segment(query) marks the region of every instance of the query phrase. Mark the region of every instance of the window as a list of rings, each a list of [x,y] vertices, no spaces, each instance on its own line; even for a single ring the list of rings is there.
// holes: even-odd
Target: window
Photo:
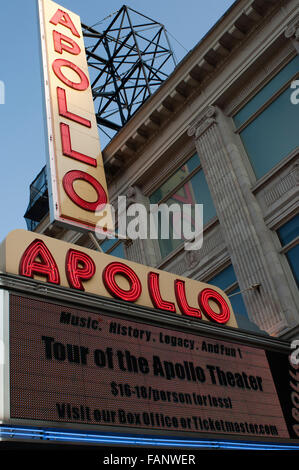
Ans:
[[[126,258],[124,250],[123,242],[116,238],[107,238],[101,243],[101,247],[104,252],[113,256],[121,258]]]
[[[242,294],[237,292],[240,292],[235,273],[232,265],[229,265],[214,277],[208,280],[208,283],[212,284],[222,289],[228,296],[232,306],[236,319],[239,328],[253,331],[262,332],[259,327],[249,320],[245,305],[243,299]]]
[[[291,91],[290,84],[299,74],[299,55],[289,62],[269,83],[234,116],[234,120],[257,178],[259,179],[267,173],[285,157],[299,146],[298,130],[299,106],[291,103]]]
[[[178,204],[181,206],[184,204],[203,204],[203,224],[205,224],[215,217],[216,213],[204,174],[200,164],[200,159],[196,153],[158,189],[150,196],[150,204],[159,204],[163,203],[169,206],[173,204]],[[182,244],[183,240],[171,237],[174,228],[172,219],[170,222],[170,235],[169,239],[162,239],[159,235],[159,244],[162,258],[165,257],[175,249]],[[161,231],[158,228],[158,236]],[[161,219],[158,224],[161,225]]]
[[[279,228],[277,232],[281,243],[283,248],[282,251],[285,255],[287,259],[289,264],[298,287],[299,287],[299,213],[285,224]]]

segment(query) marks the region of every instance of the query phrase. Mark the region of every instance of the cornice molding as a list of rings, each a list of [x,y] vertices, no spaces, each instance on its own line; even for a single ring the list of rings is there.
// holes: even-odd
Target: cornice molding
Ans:
[[[106,170],[111,172],[111,179],[121,174],[123,168],[130,165],[153,137],[162,131],[169,121],[173,119],[176,113],[180,113],[182,109],[192,97],[200,93],[207,80],[212,80],[224,63],[228,61],[253,32],[261,27],[279,6],[282,3],[291,0],[259,0],[260,4],[258,9],[255,0],[238,0],[216,24],[209,32],[180,63],[164,83],[136,113],[132,119],[127,123],[111,141],[103,151],[103,157]],[[258,12],[262,7],[263,15]]]

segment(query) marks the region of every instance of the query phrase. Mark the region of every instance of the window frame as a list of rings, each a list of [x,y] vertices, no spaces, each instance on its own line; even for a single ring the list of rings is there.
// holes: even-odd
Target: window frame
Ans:
[[[108,254],[110,254],[116,247],[125,242],[125,240],[119,239],[117,239],[113,245],[106,251],[105,252],[102,248],[102,244],[106,241],[106,239],[104,240],[100,243],[100,247],[101,247],[103,253]],[[125,251],[124,252],[125,254]]]
[[[292,241],[285,245],[280,249],[280,253],[283,254],[285,254],[293,248],[298,245],[299,245],[299,235],[292,240]],[[280,228],[279,226],[278,230]],[[281,240],[280,243],[281,245]]]
[[[198,167],[197,167],[188,174],[188,176],[175,187],[157,203],[159,205],[166,202],[169,199],[180,189],[188,182],[192,179],[193,176],[201,170],[203,171],[201,163],[200,162]],[[193,155],[190,157],[174,171],[173,172],[155,191],[154,190],[150,196],[149,194],[149,198],[150,200],[151,195],[167,182],[167,180],[171,178],[176,172],[180,170],[180,168],[186,164],[193,156]]]
[[[266,74],[265,70],[260,72],[256,80],[256,71],[254,71],[247,76],[247,81],[254,83],[248,92],[247,96],[245,98],[243,92],[239,92],[239,98],[234,105],[230,108],[228,113],[229,117],[233,118],[237,114],[270,82],[277,75],[299,54],[293,47],[288,50],[284,49],[285,53],[282,59],[278,63],[272,64],[272,60],[268,58],[266,60],[262,65],[270,70]]]
[[[243,159],[251,180],[252,190],[255,191],[273,176],[280,168],[284,167],[289,160],[298,155],[298,146],[290,153],[286,155],[265,174],[259,177],[257,176],[254,168],[254,164],[248,151],[245,144],[242,139],[241,133],[245,129],[257,118],[283,93],[290,87],[291,83],[299,77],[299,71],[297,72],[285,83],[269,98],[242,124],[238,126],[237,125],[234,118],[253,99],[278,75],[295,59],[299,57],[299,53],[294,50],[286,56],[275,69],[270,72],[268,76],[261,80],[259,84],[249,93],[247,97],[240,102],[233,108],[229,114],[232,121],[233,131],[240,138],[240,144],[244,150]]]
[[[299,290],[299,278],[297,282],[297,280],[294,273],[289,261],[287,257],[287,254],[290,250],[299,245],[299,235],[295,237],[295,238],[285,245],[283,245],[278,232],[280,228],[281,228],[289,222],[295,217],[299,215],[299,211],[298,213],[292,213],[278,225],[273,229],[277,240],[279,244],[278,253],[282,256],[283,262],[283,267],[287,269],[287,271],[284,270],[287,277],[290,282],[291,280],[291,285],[295,286],[295,291],[291,289],[298,294]]]
[[[166,195],[158,202],[154,203],[159,205],[165,203],[169,199],[180,189],[194,177],[199,171],[203,171],[203,169],[200,158],[196,149],[192,149],[192,151],[189,151],[187,156],[181,161],[177,167],[173,168],[171,174],[158,183],[155,189],[152,190],[150,194],[147,195],[150,204],[154,204],[150,202],[151,196],[177,172],[195,155],[197,154],[199,161],[199,165],[191,171],[185,179],[178,184]],[[157,239],[159,250],[160,256],[160,260],[157,265],[159,267],[166,266],[169,261],[181,252],[184,246],[185,240],[182,240],[180,244],[166,255],[165,257],[162,257],[160,245]],[[218,221],[218,217],[217,214],[213,217],[204,225],[203,230],[204,231],[208,229]],[[212,199],[213,204],[214,206],[214,202]]]
[[[281,87],[256,111],[240,126],[237,128],[235,128],[235,133],[240,135],[243,130],[249,125],[260,115],[278,98],[281,94],[289,88],[290,88],[291,83],[298,78],[299,78],[299,71]],[[268,84],[274,77],[272,77],[264,86]],[[237,112],[232,116],[233,119]],[[255,94],[258,94],[260,90]],[[245,150],[246,150],[245,144],[244,146]]]
[[[233,294],[234,296],[239,295],[241,295],[242,300],[245,307],[246,314],[249,321],[251,321],[249,315],[247,311],[246,304],[243,296],[243,292],[240,287],[231,259],[227,259],[225,263],[224,263],[213,272],[213,273],[209,274],[208,278],[205,278],[200,281],[206,283],[213,285],[214,285],[212,279],[221,273],[226,269],[232,266],[235,276],[236,280],[231,284],[229,285],[224,289],[222,289],[229,299],[230,301],[230,293],[234,291],[237,287],[240,291]]]
[[[231,259],[227,259],[226,261],[219,266],[211,273],[206,277],[202,279],[201,278],[201,282],[207,283],[209,284],[212,279],[220,274],[225,270],[231,266],[232,266],[235,276],[236,278],[234,267],[232,263]],[[239,286],[239,284],[237,278],[236,279],[236,281],[229,285],[224,289],[222,289],[226,294],[234,289]],[[211,285],[213,285],[212,282]]]

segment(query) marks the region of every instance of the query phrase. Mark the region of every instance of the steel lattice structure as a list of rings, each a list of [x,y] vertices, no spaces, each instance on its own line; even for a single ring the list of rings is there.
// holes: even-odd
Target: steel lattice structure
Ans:
[[[113,18],[108,27],[101,32],[94,28],[98,25],[90,27],[82,24],[92,89],[95,105],[97,122],[100,129],[111,139],[111,133],[116,132],[122,128],[135,112],[154,92],[168,76],[175,65],[174,55],[164,26],[159,23],[123,4],[120,10],[112,14]]]

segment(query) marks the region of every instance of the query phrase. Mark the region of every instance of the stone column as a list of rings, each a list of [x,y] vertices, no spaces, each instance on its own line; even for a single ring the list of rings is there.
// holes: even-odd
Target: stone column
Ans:
[[[250,318],[262,329],[273,335],[278,335],[296,323],[295,316],[296,308],[287,284],[273,241],[271,232],[266,226],[259,206],[250,189],[251,185],[247,171],[243,162],[244,150],[239,137],[233,131],[231,119],[226,117],[220,109],[210,105],[189,128],[188,135],[195,137],[196,146],[211,193],[220,223],[222,232],[226,242],[241,290],[247,290],[251,285],[259,284],[260,288],[248,290],[242,295]]]

